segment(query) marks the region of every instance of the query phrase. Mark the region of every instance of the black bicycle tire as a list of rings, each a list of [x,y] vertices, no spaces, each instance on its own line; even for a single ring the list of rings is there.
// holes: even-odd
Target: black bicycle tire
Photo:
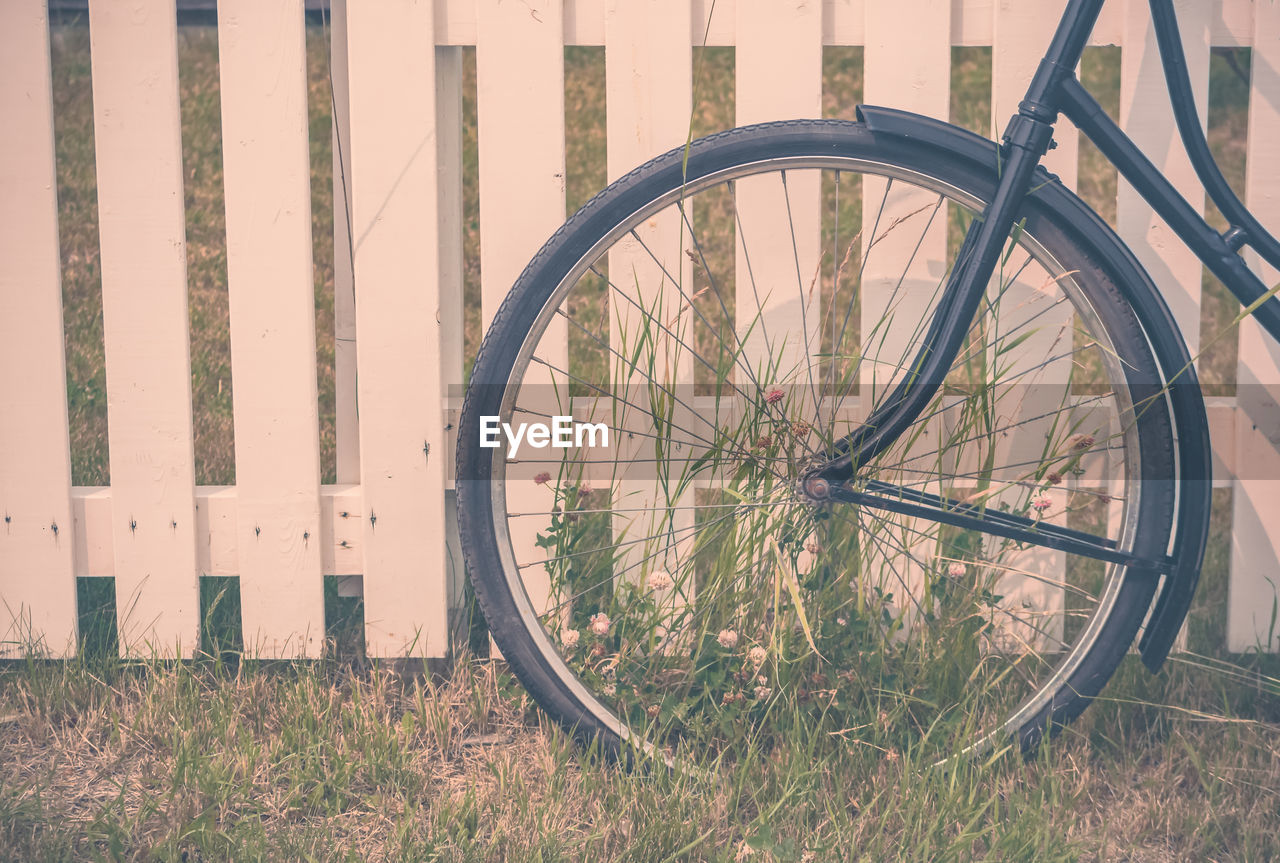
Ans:
[[[793,155],[875,155],[880,160],[914,169],[987,200],[996,181],[996,165],[983,166],[955,158],[949,148],[917,138],[880,136],[863,124],[840,121],[798,120],[742,127],[705,138],[656,158],[625,175],[590,200],[555,233],[529,263],[495,315],[478,354],[460,420],[457,473],[458,512],[465,560],[478,602],[506,662],[540,706],[564,728],[617,754],[622,748],[620,738],[581,703],[581,698],[535,646],[515,603],[494,541],[488,466],[492,453],[478,448],[479,415],[496,413],[496,402],[523,337],[568,268],[613,227],[644,204],[694,178],[734,165]],[[1049,703],[1015,732],[1024,747],[1031,746],[1047,730],[1053,734],[1079,715],[1107,683],[1137,634],[1159,580],[1155,574],[1128,570],[1105,626],[1078,667],[1058,688]],[[1028,232],[1051,246],[1087,286],[1108,331],[1143,341],[1137,351],[1150,359],[1149,367],[1136,370],[1133,377],[1155,381],[1160,375],[1138,317],[1100,262],[1108,258],[1096,250],[1118,242],[1113,234],[1044,206],[1033,194],[1024,206]],[[1176,476],[1172,412],[1162,405],[1158,410],[1145,412],[1141,430],[1142,462],[1157,464],[1154,479]],[[1173,494],[1170,486],[1142,509],[1136,554],[1163,555],[1173,528]],[[1042,172],[1038,183],[1053,182]]]

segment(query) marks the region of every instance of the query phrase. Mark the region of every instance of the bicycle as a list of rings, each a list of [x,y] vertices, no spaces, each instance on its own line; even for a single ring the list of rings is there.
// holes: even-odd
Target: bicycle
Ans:
[[[1180,135],[1204,186],[1232,227],[1221,235],[1206,224],[1100,108],[1073,74],[1104,0],[1073,0],[999,144],[936,120],[881,107],[858,106],[858,121],[800,120],[734,128],[657,157],[613,183],[570,218],[530,262],[497,313],[477,357],[460,422],[457,466],[459,522],[475,593],[504,658],[543,709],[567,728],[615,753],[703,745],[735,723],[764,721],[873,722],[888,691],[905,697],[914,729],[969,752],[1011,741],[1025,750],[1072,722],[1100,692],[1141,630],[1138,648],[1148,669],[1159,671],[1190,608],[1208,535],[1211,467],[1207,420],[1192,360],[1164,300],[1133,254],[1095,213],[1040,166],[1059,114],[1068,116],[1269,332],[1280,339],[1280,304],[1238,256],[1246,244],[1280,267],[1280,246],[1231,191],[1212,158],[1197,117],[1171,2],[1150,0],[1162,61]],[[544,420],[534,451],[496,444],[493,422]]]

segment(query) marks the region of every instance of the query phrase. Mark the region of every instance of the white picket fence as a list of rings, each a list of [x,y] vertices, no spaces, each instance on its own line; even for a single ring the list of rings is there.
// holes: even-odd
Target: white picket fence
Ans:
[[[237,486],[203,487],[194,482],[175,0],[90,1],[111,487],[71,486],[47,17],[44,0],[3,0],[0,14],[0,416],[0,656],[35,636],[53,657],[75,652],[76,577],[115,576],[122,652],[190,655],[199,644],[199,575],[239,576],[245,645],[260,656],[317,656],[324,646],[323,574],[361,577],[369,655],[443,657],[462,582],[451,503],[453,385],[462,380],[462,46],[476,45],[483,316],[486,323],[527,259],[565,217],[564,45],[605,46],[609,178],[685,140],[691,112],[692,45],[735,45],[737,122],[820,115],[823,46],[865,45],[865,100],[947,119],[952,45],[993,45],[993,119],[1000,125],[1012,113],[1054,27],[1063,0],[823,0],[520,0],[333,0],[332,26],[335,126],[342,132],[335,213],[338,485],[320,484],[302,0],[220,0],[218,17]],[[1274,399],[1256,385],[1211,402],[1217,485],[1236,489],[1227,629],[1230,650],[1249,650],[1266,640],[1280,572],[1280,457],[1264,430],[1280,438]],[[1270,0],[1178,3],[1195,94],[1205,118],[1210,46],[1253,47],[1246,198],[1265,224],[1280,228],[1280,5]],[[1177,141],[1145,0],[1111,0],[1093,43],[1123,45],[1121,119],[1126,129],[1190,201],[1204,196]],[[1199,340],[1200,264],[1122,181],[1118,201],[1119,229],[1166,292],[1194,352]],[[1280,385],[1280,354],[1248,323],[1241,334],[1239,382]],[[1074,186],[1078,137],[1063,124],[1048,166]]]

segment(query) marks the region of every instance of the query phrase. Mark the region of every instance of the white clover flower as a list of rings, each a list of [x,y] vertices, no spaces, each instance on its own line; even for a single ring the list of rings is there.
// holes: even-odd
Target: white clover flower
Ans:
[[[611,683],[606,685],[602,688],[602,693],[607,697],[612,697],[616,695],[617,688],[615,684]]]
[[[722,647],[732,650],[738,644],[738,634],[734,631],[730,629],[725,629],[718,633],[717,640]]]
[[[652,590],[657,591],[668,590],[674,586],[674,580],[669,573],[664,570],[659,570],[650,574],[647,581],[648,587]]]
[[[607,614],[602,612],[596,614],[591,617],[589,622],[590,628],[595,635],[602,636],[607,635],[611,624],[611,622]]]
[[[567,649],[573,649],[579,642],[580,638],[580,634],[578,630],[565,628],[561,630],[560,635],[562,643]]]
[[[948,565],[947,574],[951,577],[960,577],[966,574],[966,568],[964,563],[957,561],[953,561]]]
[[[769,686],[759,685],[755,687],[754,692],[755,698],[762,701],[767,699],[772,695],[772,690]]]
[[[766,661],[768,654],[767,649],[762,646],[757,645],[752,647],[748,653],[748,658],[751,663],[756,666],[760,666]]]

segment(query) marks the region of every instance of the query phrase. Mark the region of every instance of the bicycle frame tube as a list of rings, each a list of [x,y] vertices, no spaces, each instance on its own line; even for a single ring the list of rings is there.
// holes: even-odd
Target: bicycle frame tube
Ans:
[[[1271,265],[1280,268],[1280,242],[1259,224],[1227,184],[1210,153],[1194,103],[1172,0],[1149,0],[1168,89],[1183,144],[1205,188],[1232,226],[1223,234],[1214,231],[1100,107],[1075,76],[1074,72],[1105,0],[1070,0],[1047,52],[1003,136],[999,152],[1000,179],[990,205],[970,227],[925,338],[904,379],[857,431],[838,443],[831,459],[802,477],[801,489],[814,499],[846,497],[854,490],[830,486],[853,477],[858,467],[889,447],[917,418],[937,392],[957,354],[1039,162],[1051,143],[1052,128],[1061,111],[1087,135],[1162,219],[1247,308],[1272,337],[1280,341],[1280,303],[1237,254],[1246,243]],[[1197,583],[1208,530],[1208,511],[1204,497],[1190,494],[1178,504],[1176,542],[1168,562],[1155,562],[1164,575],[1139,646],[1145,663],[1153,672],[1161,666],[1185,617]],[[1182,481],[1205,480],[1209,461],[1208,429],[1202,401],[1182,398],[1173,402],[1178,428],[1179,470]],[[1164,367],[1165,385],[1194,383],[1196,374],[1180,340],[1163,354],[1182,357],[1181,365]],[[1040,544],[1048,544],[1019,524],[999,525],[1002,534],[980,517],[974,527]],[[946,501],[913,502],[913,506],[930,506],[931,518]],[[1091,548],[1084,553],[1103,559],[1104,555]],[[874,505],[888,506],[882,494]]]
[[[1062,82],[1071,79],[1104,0],[1071,0],[1051,43],[1016,114],[1007,125],[1001,149],[1001,179],[986,210],[970,226],[949,281],[920,348],[904,378],[858,430],[837,445],[835,457],[802,480],[805,490],[820,498],[829,481],[843,482],[854,474],[859,466],[885,450],[915,421],[941,385],[964,340],[1040,160],[1050,146]]]
[[[908,375],[869,417],[864,425],[836,445],[835,456],[808,476],[841,483],[853,475],[859,466],[885,450],[908,428],[937,391],[956,356],[1039,161],[1049,147],[1054,124],[1060,112],[1072,120],[1211,271],[1246,307],[1262,300],[1252,314],[1274,339],[1280,340],[1280,298],[1266,296],[1269,290],[1241,259],[1238,250],[1248,243],[1271,265],[1280,267],[1280,243],[1257,222],[1230,188],[1213,159],[1200,126],[1171,0],[1149,0],[1175,118],[1188,154],[1208,193],[1232,225],[1223,235],[1214,231],[1111,119],[1076,78],[1074,73],[1105,0],[1071,0],[1017,112],[1007,126],[1001,145],[1001,178],[991,204],[969,229],[947,287]],[[807,484],[811,494],[822,488]]]
[[[1111,119],[1073,75],[1060,81],[1057,92],[1059,109],[1079,127],[1203,263],[1248,307],[1269,291],[1237,253],[1246,243],[1272,266],[1280,267],[1280,243],[1262,227],[1230,188],[1209,151],[1193,99],[1175,15],[1170,0],[1151,0],[1150,4],[1173,111],[1185,149],[1206,191],[1232,226],[1221,235],[1214,231]],[[1257,307],[1253,315],[1272,337],[1280,340],[1280,301],[1271,296]]]

